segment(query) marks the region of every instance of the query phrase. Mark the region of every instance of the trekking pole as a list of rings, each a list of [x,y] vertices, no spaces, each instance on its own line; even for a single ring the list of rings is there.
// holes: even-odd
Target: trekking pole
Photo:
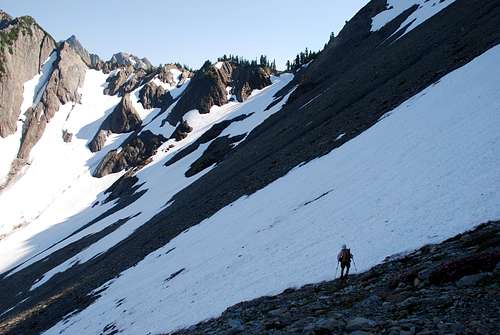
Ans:
[[[355,269],[356,272],[358,272],[356,264],[354,258],[352,258]]]
[[[337,274],[338,270],[339,262],[337,262],[336,270],[335,274],[335,278],[337,278]]]

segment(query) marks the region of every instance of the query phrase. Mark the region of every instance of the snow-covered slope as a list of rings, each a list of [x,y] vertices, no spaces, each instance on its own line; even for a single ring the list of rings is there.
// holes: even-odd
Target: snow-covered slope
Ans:
[[[14,229],[29,225],[32,233],[45,230],[49,226],[63,221],[67,218],[92,204],[97,194],[108,187],[117,179],[119,175],[112,176],[100,180],[92,177],[89,172],[97,163],[102,154],[94,155],[87,149],[87,144],[99,127],[98,121],[104,117],[120,100],[116,97],[103,95],[101,91],[107,77],[104,73],[88,69],[84,85],[80,92],[82,95],[81,104],[67,104],[63,105],[49,124],[43,137],[33,150],[30,157],[31,162],[24,175],[15,183],[0,194],[0,203],[2,203],[2,222],[0,226],[0,234],[8,234]],[[71,142],[67,143],[62,140],[64,130],[74,135]],[[118,146],[110,141],[108,146]]]
[[[203,175],[199,174],[190,178],[183,176],[191,163],[203,153],[209,143],[200,146],[197,150],[178,162],[168,167],[163,166],[165,162],[182,149],[193,142],[214,124],[223,120],[253,113],[251,116],[226,128],[224,134],[246,134],[268,117],[281,108],[286,98],[269,110],[264,110],[274,100],[273,95],[291,81],[293,76],[287,73],[273,79],[274,84],[260,91],[254,91],[251,97],[243,103],[233,102],[221,107],[215,105],[209,114],[199,114],[195,109],[185,116],[194,128],[187,138],[179,142],[172,139],[163,144],[151,163],[136,174],[142,187],[137,191],[146,190],[145,195],[131,205],[108,216],[59,243],[65,237],[112,208],[115,202],[102,203],[106,197],[102,192],[121,175],[114,174],[101,179],[91,177],[91,173],[106,151],[114,148],[125,139],[125,133],[108,140],[107,147],[99,153],[93,156],[85,145],[97,130],[106,112],[110,112],[119,99],[114,96],[102,95],[102,87],[106,76],[97,71],[89,70],[83,90],[82,105],[64,106],[56,115],[56,120],[49,125],[49,129],[33,152],[33,164],[26,175],[7,192],[1,195],[0,201],[9,205],[6,214],[10,222],[18,222],[28,217],[35,221],[26,228],[0,241],[0,273],[23,262],[16,272],[83,237],[99,231],[121,219],[130,218],[127,224],[51,271],[37,285],[41,285],[54,274],[63,270],[78,262],[84,262],[107,250],[128,236],[163,208],[166,201],[182,189]],[[168,125],[161,127],[162,119],[158,118],[145,124],[144,128],[169,136],[174,128]],[[18,206],[31,184],[45,185],[30,194],[30,203],[35,204],[26,207]],[[68,144],[61,141],[61,130],[67,128],[76,134],[76,139]],[[142,111],[143,115],[155,115],[155,111]],[[102,205],[92,206],[97,201]],[[45,249],[56,243],[52,248]]]
[[[335,266],[334,251],[344,242],[348,242],[354,252],[358,269],[363,270],[381,261],[387,255],[413,249],[425,243],[438,241],[490,219],[500,218],[500,178],[497,169],[500,164],[500,104],[499,77],[500,47],[495,47],[386,114],[376,125],[329,154],[294,169],[285,176],[252,195],[241,198],[148,256],[141,262],[105,285],[106,289],[95,303],[51,328],[45,334],[96,334],[107,328],[126,334],[167,332],[219,314],[227,307],[240,301],[279,292],[285,288],[332,278]],[[145,171],[140,177],[154,179],[152,172]]]

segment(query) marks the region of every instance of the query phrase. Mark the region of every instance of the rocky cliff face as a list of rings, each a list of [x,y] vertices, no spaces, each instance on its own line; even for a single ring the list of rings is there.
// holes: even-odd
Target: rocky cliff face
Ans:
[[[146,71],[142,69],[136,70],[133,66],[129,65],[121,68],[120,67],[116,73],[108,78],[108,86],[104,90],[104,94],[113,95],[118,94],[121,96],[132,91],[140,85],[146,75]]]
[[[58,110],[61,104],[72,103],[78,103],[81,99],[77,89],[82,86],[85,78],[85,72],[87,68],[80,55],[76,53],[69,43],[63,42],[59,47],[57,51],[58,53],[54,68],[48,80],[47,84],[40,101],[26,112],[26,120],[23,127],[23,132],[20,149],[19,148],[18,159],[27,159],[32,148],[41,137],[47,125]]]
[[[72,48],[82,59],[84,62],[88,67],[92,67],[93,66],[93,62],[92,61],[91,56],[86,49],[82,46],[80,42],[76,37],[77,36],[73,35],[71,37],[66,40],[66,41]]]
[[[99,178],[109,174],[136,167],[140,167],[148,163],[148,160],[155,154],[157,150],[167,139],[161,135],[156,135],[147,130],[138,135],[134,133],[121,147],[121,151],[113,150],[107,153],[94,172],[93,175]]]
[[[43,30],[32,18],[27,16],[14,19],[3,12],[0,15],[0,59],[0,137],[6,137],[16,131],[16,122],[21,112],[26,112],[20,110],[23,98],[23,83],[34,77],[39,71],[43,63],[56,46],[55,42],[52,37]]]
[[[142,121],[132,104],[131,99],[129,94],[125,94],[120,102],[113,111],[103,122],[99,130],[89,144],[89,149],[93,152],[99,151],[103,147],[107,137],[111,133],[119,134],[138,130],[141,127]]]
[[[214,65],[207,61],[200,70],[195,75],[186,91],[166,120],[172,125],[176,125],[182,118],[185,113],[196,108],[201,113],[209,113],[211,107],[215,105],[220,106],[228,102],[229,97],[231,94],[235,95],[240,102],[244,101],[254,89],[261,89],[271,84],[270,77],[271,73],[268,69],[258,66],[243,65],[228,61],[224,61]],[[229,91],[227,87],[231,87]]]
[[[262,89],[267,86],[271,85],[270,74],[271,76],[271,70],[267,68],[256,66],[240,66],[235,68],[232,77],[232,94],[234,94],[239,102],[243,102],[249,97],[253,90],[258,89]]]
[[[140,90],[139,94],[139,98],[142,105],[145,109],[156,108],[162,108],[167,100],[172,100],[171,95],[161,86],[156,85],[154,82],[150,81]]]

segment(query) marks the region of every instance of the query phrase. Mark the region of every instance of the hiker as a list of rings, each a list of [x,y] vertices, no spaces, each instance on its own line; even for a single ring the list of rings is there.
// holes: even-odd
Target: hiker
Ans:
[[[350,265],[353,258],[353,256],[350,251],[345,244],[344,244],[337,257],[337,259],[341,266],[341,274],[340,278],[343,279],[344,277],[344,268],[345,270],[345,277],[347,277],[349,273]]]

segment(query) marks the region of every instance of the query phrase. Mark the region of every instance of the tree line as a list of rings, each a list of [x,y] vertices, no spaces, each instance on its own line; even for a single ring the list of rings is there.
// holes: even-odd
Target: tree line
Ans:
[[[241,56],[235,55],[230,54],[229,56],[225,54],[223,56],[218,58],[217,61],[228,61],[234,63],[238,65],[251,66],[258,66],[267,67],[273,70],[276,70],[276,61],[273,59],[271,62],[266,55],[262,55],[259,57],[255,59],[251,60],[249,60]]]

